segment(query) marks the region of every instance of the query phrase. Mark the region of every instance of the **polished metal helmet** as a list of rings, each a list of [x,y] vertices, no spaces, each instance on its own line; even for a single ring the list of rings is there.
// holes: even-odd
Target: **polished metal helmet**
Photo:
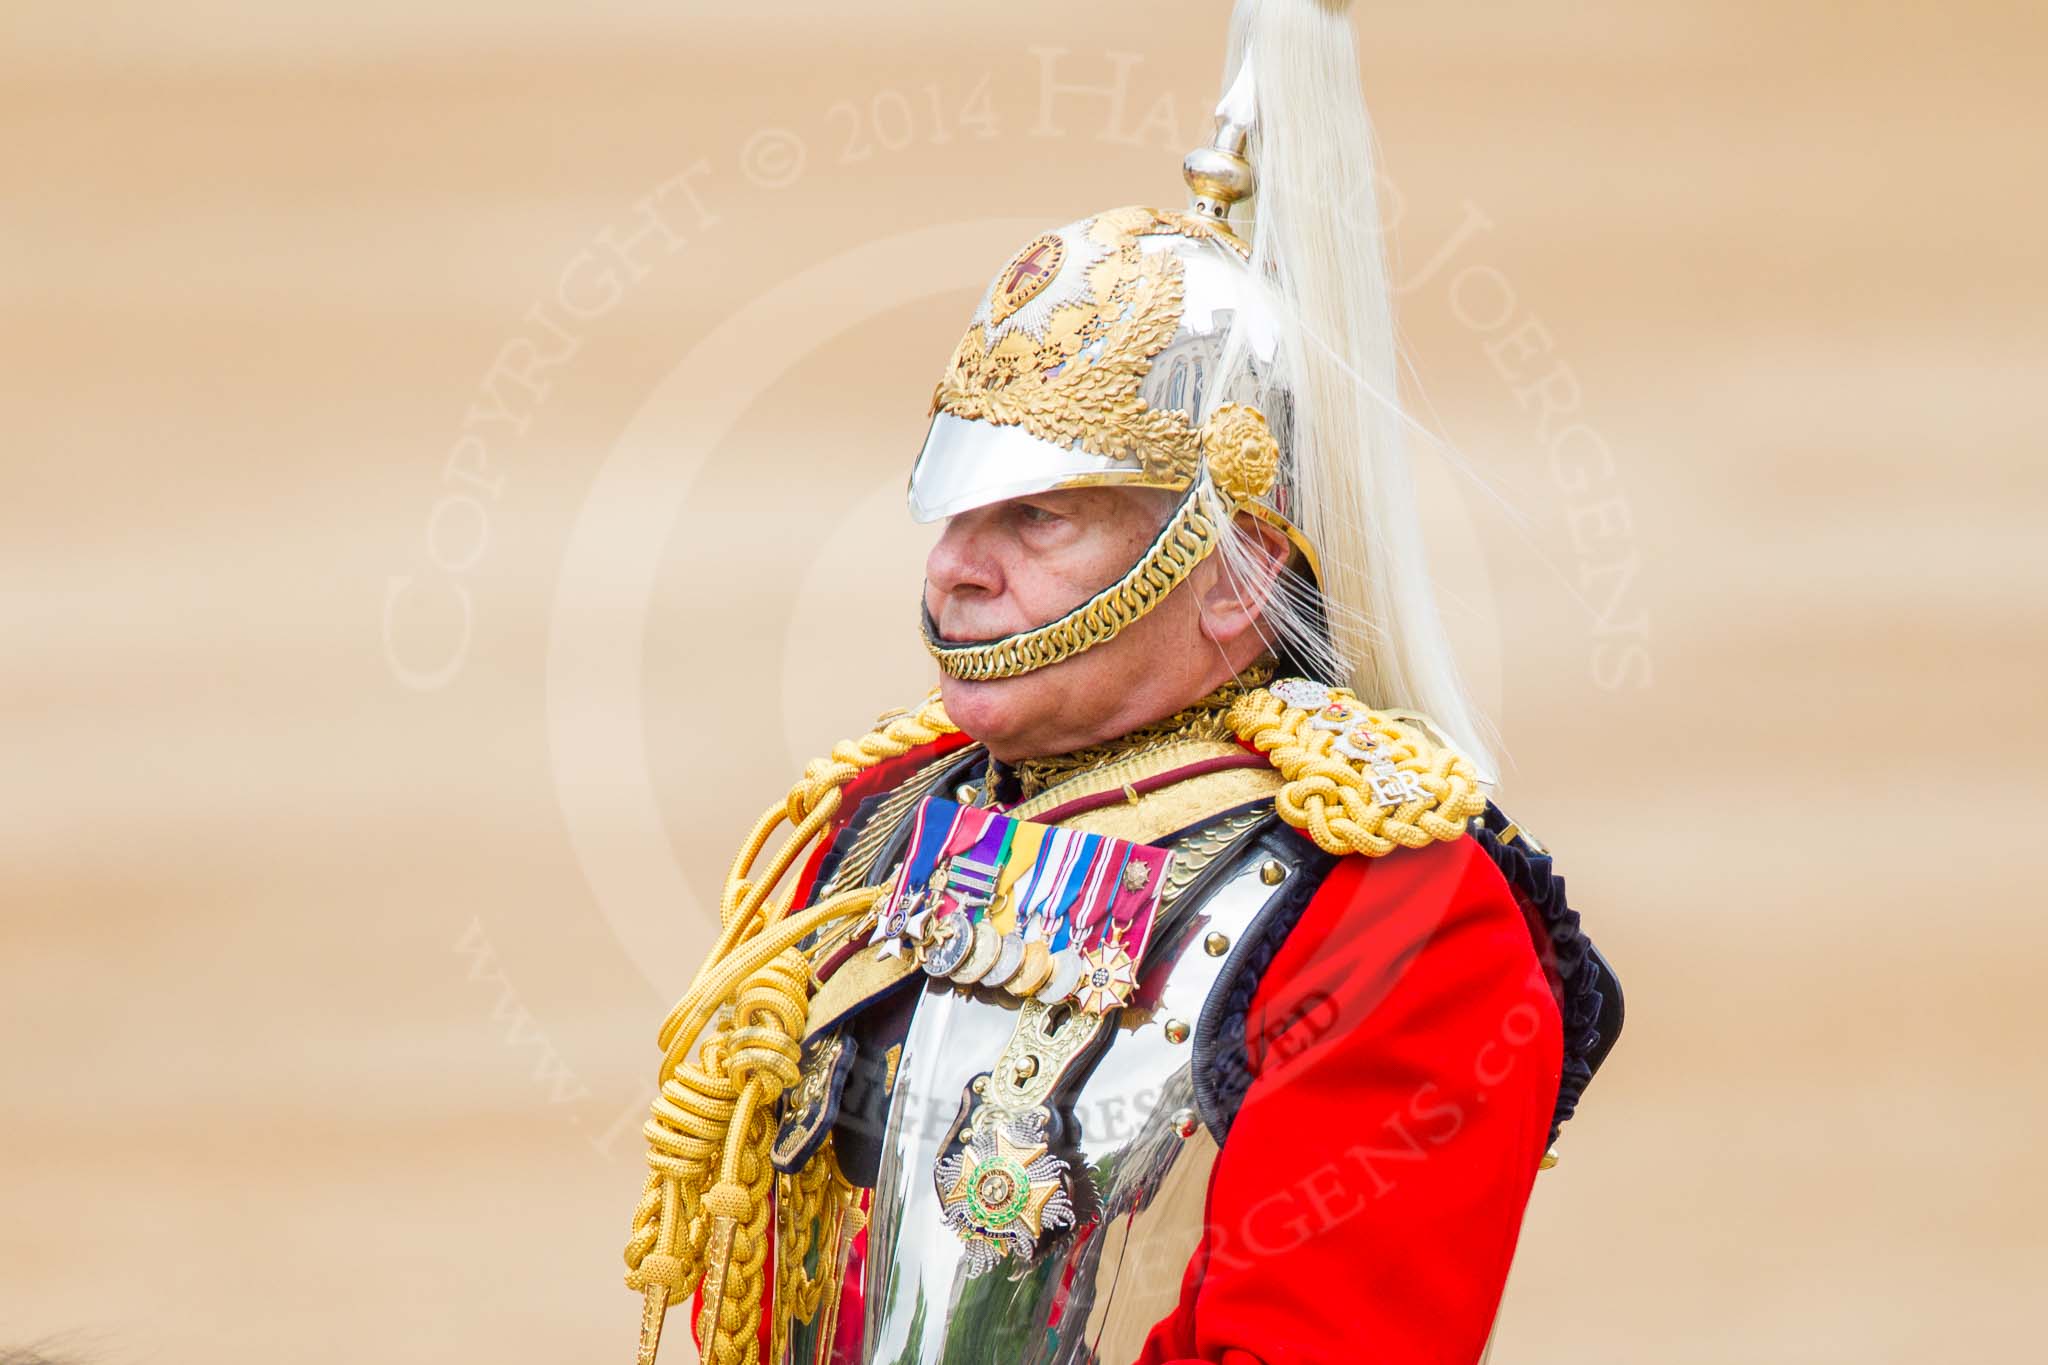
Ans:
[[[1008,678],[1050,665],[1109,639],[1158,604],[1208,556],[1220,551],[1231,579],[1258,598],[1260,631],[1292,668],[1347,685],[1372,705],[1426,710],[1470,755],[1485,750],[1434,600],[1407,441],[1415,425],[1400,406],[1391,298],[1374,196],[1372,143],[1345,0],[1242,0],[1233,14],[1229,82],[1212,143],[1187,157],[1188,209],[1113,209],[1033,238],[1011,254],[991,281],[934,394],[931,426],[909,482],[910,512],[924,522],[1029,494],[1098,485],[1169,490],[1181,499],[1150,548],[1124,576],[1055,621],[994,640],[946,640],[926,612],[925,643],[946,675],[969,680]],[[1230,529],[1241,512],[1283,531],[1295,552],[1276,576],[1266,548]]]
[[[1290,440],[1292,411],[1272,301],[1248,265],[1249,247],[1228,225],[1229,206],[1253,187],[1244,151],[1250,117],[1224,101],[1216,142],[1189,157],[1186,169],[1195,204],[1180,212],[1133,206],[1111,210],[1039,235],[1014,252],[992,279],[934,394],[932,426],[912,472],[908,498],[913,518],[926,523],[1006,499],[1060,489],[1106,486],[1159,489],[1184,495],[1149,553],[1120,581],[1055,623],[997,641],[946,642],[926,620],[927,645],[946,671],[961,678],[1006,677],[1040,668],[1109,638],[1154,605],[1218,544],[1233,512],[1246,511],[1285,532],[1313,572],[1316,552],[1291,515],[1296,491]],[[1249,64],[1239,86],[1249,93]]]
[[[1268,487],[1248,500],[1257,511],[1290,530],[1286,391],[1277,374],[1277,340],[1265,298],[1248,273],[1245,246],[1221,224],[1195,214],[1137,207],[1112,210],[1040,235],[1015,252],[993,279],[934,396],[932,426],[912,473],[908,502],[917,521],[932,521],[1000,500],[1056,489],[1112,485],[1188,492],[1205,463],[1204,424],[1216,409],[1245,404],[1262,413],[1277,443],[1280,460]],[[1246,352],[1223,390],[1225,349],[1234,337]]]

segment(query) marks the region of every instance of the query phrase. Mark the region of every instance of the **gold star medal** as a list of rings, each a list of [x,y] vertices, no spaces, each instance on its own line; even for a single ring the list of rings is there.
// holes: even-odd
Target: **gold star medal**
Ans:
[[[969,1278],[980,1275],[1008,1256],[1029,1262],[1047,1232],[1073,1225],[1076,1210],[1064,1186],[1067,1163],[1047,1149],[1043,1111],[1034,1111],[979,1127],[969,1144],[941,1159],[935,1171],[942,1216],[965,1244],[964,1264]]]

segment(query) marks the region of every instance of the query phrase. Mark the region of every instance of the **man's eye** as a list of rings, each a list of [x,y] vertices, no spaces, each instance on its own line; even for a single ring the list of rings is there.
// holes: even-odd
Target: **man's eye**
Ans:
[[[1059,514],[1049,509],[1030,504],[1021,504],[1020,509],[1021,518],[1027,523],[1034,525],[1048,525],[1061,520]]]

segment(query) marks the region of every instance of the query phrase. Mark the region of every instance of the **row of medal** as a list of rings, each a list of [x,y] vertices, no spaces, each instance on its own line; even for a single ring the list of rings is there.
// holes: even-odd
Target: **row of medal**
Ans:
[[[882,958],[912,953],[926,974],[1048,1002],[1071,1001],[1084,1012],[1101,1013],[1129,1002],[1136,986],[1137,970],[1160,903],[1170,851],[1101,835],[1040,825],[931,796],[915,811],[912,839],[880,910],[871,941]]]

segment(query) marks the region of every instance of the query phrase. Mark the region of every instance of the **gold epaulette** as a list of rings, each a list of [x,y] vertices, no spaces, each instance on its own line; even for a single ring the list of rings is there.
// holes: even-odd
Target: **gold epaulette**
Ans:
[[[1292,677],[1245,694],[1230,710],[1229,725],[1238,738],[1264,754],[1285,780],[1276,797],[1276,811],[1328,853],[1382,856],[1398,846],[1417,847],[1462,837],[1471,818],[1484,812],[1487,797],[1472,761],[1434,735],[1416,716],[1369,709],[1350,691]]]

